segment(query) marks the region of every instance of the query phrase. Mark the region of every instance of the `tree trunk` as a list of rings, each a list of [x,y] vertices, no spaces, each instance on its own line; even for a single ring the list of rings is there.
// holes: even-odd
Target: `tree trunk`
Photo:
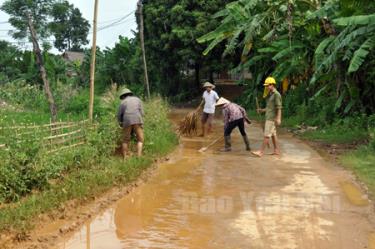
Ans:
[[[36,56],[36,62],[38,66],[41,77],[44,85],[44,89],[49,105],[50,112],[52,121],[55,122],[57,121],[57,110],[53,95],[52,94],[47,76],[46,70],[44,66],[44,62],[39,45],[38,40],[37,42],[37,37],[33,24],[30,13],[27,14],[28,19],[28,23],[29,31],[30,31],[33,45],[33,49]]]
[[[148,99],[150,99],[150,90],[149,85],[148,74],[146,58],[146,54],[144,42],[144,28],[143,13],[143,9],[142,0],[139,0],[137,4],[139,17],[140,27],[139,27],[141,46],[142,50],[142,54],[144,69],[145,84],[147,92]]]
[[[94,14],[93,27],[93,40],[91,54],[90,73],[90,90],[89,109],[89,118],[92,122],[93,118],[94,100],[94,89],[95,73],[96,53],[96,44],[97,24],[97,20],[98,4],[99,0],[95,0]]]

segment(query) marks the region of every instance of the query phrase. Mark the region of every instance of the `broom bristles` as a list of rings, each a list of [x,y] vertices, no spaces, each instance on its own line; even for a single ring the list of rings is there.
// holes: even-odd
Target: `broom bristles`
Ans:
[[[186,135],[190,136],[192,135],[196,135],[197,131],[198,123],[199,111],[198,109],[193,111],[192,111],[186,115],[182,121],[180,121],[178,129],[178,133],[181,135]]]

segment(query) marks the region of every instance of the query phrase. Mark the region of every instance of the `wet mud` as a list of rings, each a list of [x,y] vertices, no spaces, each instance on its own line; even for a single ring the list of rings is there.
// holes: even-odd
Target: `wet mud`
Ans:
[[[283,155],[277,156],[266,155],[262,158],[253,157],[246,150],[239,133],[236,129],[232,135],[233,152],[223,153],[217,151],[223,145],[221,141],[203,153],[197,151],[222,135],[222,121],[217,116],[213,134],[205,138],[181,138],[181,144],[171,156],[169,160],[160,164],[156,172],[147,183],[138,187],[104,211],[93,217],[74,233],[70,233],[57,240],[55,248],[74,249],[83,249],[158,248],[166,249],[199,248],[205,249],[266,248],[317,248],[338,249],[375,248],[375,231],[370,221],[373,214],[373,206],[361,189],[357,186],[349,173],[332,165],[307,145],[288,134],[281,134],[280,141]],[[252,148],[259,148],[262,137],[260,126],[253,124],[246,127]],[[174,110],[171,116],[171,120],[180,120],[187,110]]]

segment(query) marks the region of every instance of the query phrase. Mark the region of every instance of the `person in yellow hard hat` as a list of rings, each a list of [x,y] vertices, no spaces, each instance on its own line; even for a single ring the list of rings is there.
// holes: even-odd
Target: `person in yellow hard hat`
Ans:
[[[281,124],[281,120],[282,112],[281,114],[282,106],[282,101],[281,94],[277,91],[276,86],[276,81],[273,77],[269,77],[265,80],[264,85],[269,91],[266,102],[266,109],[257,109],[257,113],[265,113],[266,119],[264,131],[264,140],[260,150],[259,151],[251,152],[255,155],[260,157],[263,156],[265,148],[269,143],[269,139],[272,138],[274,149],[273,155],[280,155],[280,151],[277,138],[276,127]]]

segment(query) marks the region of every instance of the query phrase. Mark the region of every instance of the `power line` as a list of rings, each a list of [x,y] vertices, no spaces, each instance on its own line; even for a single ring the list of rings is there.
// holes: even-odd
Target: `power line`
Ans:
[[[134,19],[131,19],[125,20],[119,23],[112,25],[108,27],[103,28],[105,27],[99,29],[98,32],[106,29],[114,27],[125,24],[125,23],[129,23],[131,21],[135,21],[135,17]]]
[[[98,28],[98,31],[102,30],[115,26],[122,24],[122,22],[126,20],[126,18],[127,18],[136,12],[134,11],[131,12],[127,14],[123,17],[116,21],[112,23]]]
[[[97,23],[100,24],[109,23],[110,22],[117,21],[122,18],[124,17],[123,16],[113,19],[99,22]]]

